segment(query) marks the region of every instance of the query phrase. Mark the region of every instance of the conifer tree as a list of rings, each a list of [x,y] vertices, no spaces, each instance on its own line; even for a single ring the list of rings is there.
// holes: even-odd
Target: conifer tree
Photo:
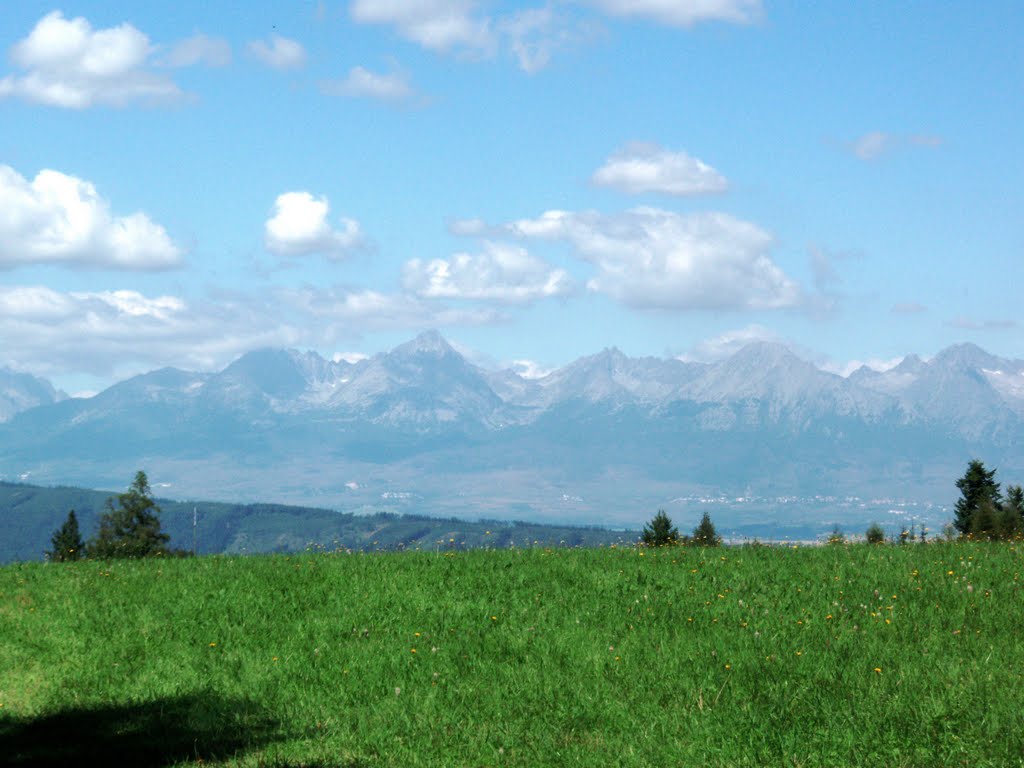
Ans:
[[[116,508],[113,498],[107,499],[107,510],[100,519],[100,527],[95,539],[90,542],[89,551],[91,556],[99,558],[138,558],[167,553],[166,545],[170,537],[162,532],[159,517],[160,509],[152,498],[147,476],[143,471],[139,471],[127,492],[118,495]]]
[[[647,546],[664,546],[678,543],[679,534],[664,510],[659,510],[655,516],[648,525],[644,526],[641,537],[642,543]]]
[[[972,535],[986,535],[992,528],[991,517],[1001,509],[1001,494],[999,484],[994,481],[996,470],[986,470],[983,463],[978,460],[971,460],[964,476],[955,482],[962,496],[955,504],[953,526],[961,536]],[[975,522],[973,518],[980,513],[980,519]]]
[[[708,513],[705,512],[699,524],[695,527],[692,537],[693,543],[702,546],[719,546],[722,540],[718,535]]]
[[[78,521],[74,509],[70,510],[64,523],[54,533],[51,539],[51,550],[46,553],[50,561],[57,562],[73,561],[84,557],[85,545],[81,537]]]
[[[883,529],[877,522],[872,522],[867,529],[865,535],[867,543],[872,544],[883,544],[885,541],[885,534]]]

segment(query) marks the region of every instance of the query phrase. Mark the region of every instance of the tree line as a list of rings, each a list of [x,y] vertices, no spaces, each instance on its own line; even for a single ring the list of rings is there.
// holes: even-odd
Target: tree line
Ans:
[[[995,481],[996,469],[988,470],[981,460],[971,460],[964,475],[955,482],[961,494],[954,507],[954,518],[950,527],[953,536],[968,540],[1016,540],[1024,538],[1024,488],[1020,485],[1008,485],[1004,497],[999,483]],[[663,509],[659,510],[650,522],[644,525],[640,541],[645,546],[695,545],[718,546],[722,541],[706,511],[691,536],[681,535]],[[864,534],[867,544],[880,544],[885,542],[885,531],[876,523],[871,523]],[[916,539],[913,527],[909,531],[904,527],[894,541],[903,545]],[[827,539],[828,544],[845,544],[847,539],[837,525]],[[918,535],[921,542],[926,541],[926,529],[922,526]]]
[[[138,558],[162,555],[185,556],[189,552],[168,548],[169,536],[161,530],[160,509],[153,498],[146,473],[140,470],[126,492],[107,499],[105,513],[101,516],[97,533],[87,541],[83,540],[75,511],[71,510],[62,526],[55,531],[51,539],[51,549],[46,553],[49,560],[59,562],[76,560],[86,557],[101,559]],[[962,539],[987,540],[1012,540],[1024,537],[1024,488],[1019,485],[1008,485],[1004,498],[1000,485],[995,479],[996,469],[988,470],[981,460],[971,460],[964,475],[955,482],[961,496],[955,504],[952,528]],[[695,545],[700,546],[719,546],[723,541],[706,511],[691,535],[681,535],[664,510],[660,510],[643,528],[639,542],[645,546]],[[884,532],[875,522],[867,530],[865,538],[870,545],[885,542]],[[837,526],[827,541],[833,544],[845,543],[845,537]],[[902,543],[913,540],[913,535],[904,529],[898,540]],[[922,527],[921,540],[926,538]]]

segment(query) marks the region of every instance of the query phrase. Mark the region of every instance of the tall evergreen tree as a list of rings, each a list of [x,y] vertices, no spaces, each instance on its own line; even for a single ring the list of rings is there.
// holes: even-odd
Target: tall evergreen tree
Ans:
[[[693,532],[692,539],[693,543],[702,546],[717,546],[721,544],[722,540],[718,535],[708,513],[705,512],[700,522],[695,528]]]
[[[644,526],[641,537],[642,543],[647,546],[663,546],[677,544],[680,535],[663,509],[658,511],[650,523]]]
[[[74,509],[70,510],[64,523],[54,533],[51,539],[51,550],[46,553],[50,561],[61,562],[78,560],[84,556],[85,546],[80,533],[79,525]]]
[[[167,553],[166,545],[170,537],[162,532],[159,517],[160,509],[153,500],[146,474],[139,470],[127,492],[118,495],[116,508],[112,498],[107,500],[107,510],[100,519],[100,527],[96,538],[90,542],[89,551],[92,556],[99,558],[138,558]]]
[[[1011,485],[1007,487],[1006,501],[1004,505],[1005,508],[1014,512],[1024,520],[1024,489],[1019,485]]]
[[[1001,493],[999,485],[994,479],[996,470],[986,470],[983,463],[978,460],[971,460],[963,477],[957,480],[956,484],[961,493],[961,498],[955,503],[953,527],[963,536],[974,533],[986,527],[987,520],[985,519],[1001,509]],[[984,508],[980,521],[973,522],[973,518]]]

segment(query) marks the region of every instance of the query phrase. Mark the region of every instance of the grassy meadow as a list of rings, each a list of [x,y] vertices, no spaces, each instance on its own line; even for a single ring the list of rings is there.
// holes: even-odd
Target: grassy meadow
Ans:
[[[670,766],[1024,766],[1024,547],[1007,544],[935,544],[920,545],[650,549],[507,549],[444,553],[314,554],[58,564],[26,563],[0,567],[0,765],[60,765],[91,757],[104,764],[288,766]]]

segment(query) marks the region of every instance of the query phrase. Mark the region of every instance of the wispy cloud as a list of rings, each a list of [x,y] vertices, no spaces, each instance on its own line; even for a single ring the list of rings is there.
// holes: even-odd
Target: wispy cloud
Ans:
[[[941,146],[943,141],[940,137],[922,134],[896,134],[879,131],[871,131],[845,144],[846,149],[860,159],[868,161],[877,159],[883,155],[896,150],[915,147],[926,148],[935,148]]]
[[[368,98],[391,103],[405,102],[413,98],[415,93],[409,82],[408,74],[401,71],[394,71],[387,73],[377,73],[360,66],[352,68],[343,80],[324,80],[319,87],[324,94],[361,98]]]
[[[247,48],[250,54],[267,66],[279,70],[289,70],[300,69],[305,66],[307,57],[305,49],[298,41],[276,34],[272,34],[267,41],[261,40],[249,41]]]
[[[186,67],[201,64],[214,67],[220,67],[228,65],[232,60],[231,46],[227,41],[221,38],[211,37],[201,33],[196,34],[180,41],[172,46],[163,63],[171,67]]]
[[[719,22],[749,24],[761,18],[763,11],[761,0],[583,0],[586,4],[599,9],[612,16],[639,18],[670,26],[688,27],[705,22]]]

